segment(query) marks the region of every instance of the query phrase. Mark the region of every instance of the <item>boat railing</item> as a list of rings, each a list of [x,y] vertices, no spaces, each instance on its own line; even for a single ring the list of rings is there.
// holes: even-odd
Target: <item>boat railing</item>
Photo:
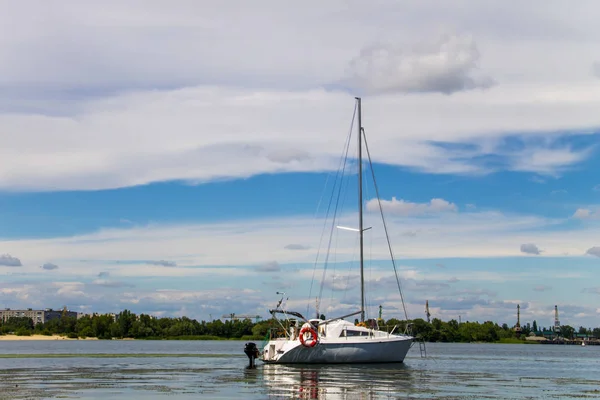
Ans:
[[[270,340],[274,339],[283,338],[288,338],[289,336],[289,332],[285,330],[280,327],[271,327],[273,328],[269,328],[269,338]]]

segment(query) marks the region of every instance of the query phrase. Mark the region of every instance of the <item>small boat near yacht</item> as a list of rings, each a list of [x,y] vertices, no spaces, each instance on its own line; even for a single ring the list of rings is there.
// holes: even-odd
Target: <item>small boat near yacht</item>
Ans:
[[[381,330],[376,319],[365,320],[364,254],[363,233],[370,228],[363,228],[363,140],[370,165],[371,159],[361,119],[361,99],[357,97],[355,111],[358,116],[358,148],[358,229],[337,226],[337,228],[355,231],[359,234],[360,252],[360,291],[361,299],[360,310],[349,314],[327,319],[319,318],[308,319],[299,312],[282,309],[283,296],[275,309],[269,311],[280,325],[279,334],[272,334],[264,345],[259,358],[266,363],[293,364],[384,363],[399,363],[403,362],[415,339],[410,333],[410,325],[407,325],[408,330],[402,333],[397,332],[397,325],[388,331]],[[383,225],[403,307],[406,317],[406,310],[381,204],[378,192],[377,197]],[[344,319],[358,316],[361,321],[357,324]]]

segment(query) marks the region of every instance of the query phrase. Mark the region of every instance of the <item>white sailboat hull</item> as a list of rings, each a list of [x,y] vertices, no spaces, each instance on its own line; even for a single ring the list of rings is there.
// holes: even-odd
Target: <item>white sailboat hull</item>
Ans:
[[[305,347],[297,340],[276,339],[268,342],[264,349],[262,361],[269,363],[294,364],[302,364],[306,363],[315,364],[368,363],[399,363],[403,361],[413,342],[413,338],[408,336],[394,336],[386,338],[360,338],[329,340],[324,339],[314,347]]]

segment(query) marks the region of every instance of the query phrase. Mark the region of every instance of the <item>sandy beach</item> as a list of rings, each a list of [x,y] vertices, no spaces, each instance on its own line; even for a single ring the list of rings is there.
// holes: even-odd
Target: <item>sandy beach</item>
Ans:
[[[5,335],[0,335],[0,341],[19,341],[26,340],[24,341],[39,340],[43,341],[56,340],[98,340],[97,338],[73,339],[68,338],[65,336],[54,335],[50,336],[35,334],[28,336],[19,336],[11,334]]]

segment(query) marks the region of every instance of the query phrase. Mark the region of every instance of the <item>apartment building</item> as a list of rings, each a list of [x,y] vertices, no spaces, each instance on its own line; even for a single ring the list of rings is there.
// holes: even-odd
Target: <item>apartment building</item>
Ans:
[[[34,324],[35,325],[39,323],[44,323],[50,320],[59,318],[63,315],[63,311],[68,316],[77,318],[78,314],[77,312],[65,310],[66,311],[60,310],[47,309],[43,310],[34,310],[30,308],[26,310],[12,310],[9,308],[3,309],[5,310],[0,310],[0,321],[4,322],[13,317],[26,317],[31,318]]]

